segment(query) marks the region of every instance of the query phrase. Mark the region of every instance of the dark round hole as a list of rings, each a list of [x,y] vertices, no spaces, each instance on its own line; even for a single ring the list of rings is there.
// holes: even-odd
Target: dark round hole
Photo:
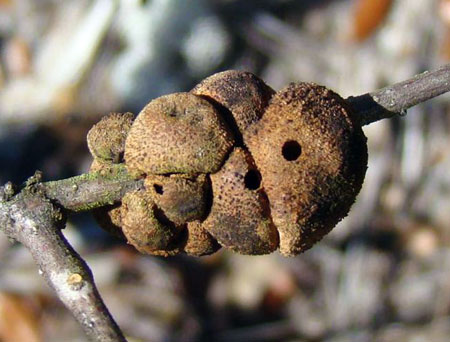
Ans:
[[[250,190],[255,190],[259,188],[261,184],[261,176],[258,170],[249,170],[246,174],[244,178],[244,183],[246,188]]]
[[[297,159],[298,159],[301,154],[302,150],[300,144],[296,141],[288,141],[286,142],[285,142],[282,148],[282,154],[285,159],[289,161],[293,161]]]
[[[154,184],[154,189],[158,195],[159,194],[162,195],[163,193],[163,186],[158,184]]]

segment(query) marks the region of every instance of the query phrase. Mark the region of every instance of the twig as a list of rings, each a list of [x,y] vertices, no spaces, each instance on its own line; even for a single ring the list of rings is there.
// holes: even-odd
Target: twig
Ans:
[[[143,187],[143,180],[137,181],[130,177],[123,164],[118,164],[104,170],[85,174],[62,180],[40,183],[36,185],[48,198],[54,201],[60,206],[65,209],[73,212],[86,211],[112,204],[120,200],[126,192]]]
[[[450,64],[448,64],[432,72],[425,72],[405,81],[369,93],[354,97],[349,97],[347,100],[361,119],[361,125],[366,125],[379,120],[392,117],[398,114],[404,114],[408,108],[450,91]]]
[[[92,274],[88,266],[73,249],[61,233],[64,223],[63,214],[33,185],[25,188],[22,192],[10,199],[5,200],[8,195],[3,192],[0,197],[4,200],[0,203],[0,228],[7,236],[20,242],[28,249],[39,268],[39,272],[53,289],[64,304],[72,313],[81,325],[87,335],[91,340],[101,342],[126,341],[119,328],[108,311],[99,294],[95,285]]]

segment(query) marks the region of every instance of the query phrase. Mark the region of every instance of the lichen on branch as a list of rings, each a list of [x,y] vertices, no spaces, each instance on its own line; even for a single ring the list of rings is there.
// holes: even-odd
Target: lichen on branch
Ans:
[[[107,168],[62,180],[40,183],[36,185],[46,196],[54,201],[60,206],[67,210],[74,212],[87,211],[119,202],[124,195],[130,191],[139,189],[143,187],[143,180],[136,180],[130,176],[123,164],[114,164]]]

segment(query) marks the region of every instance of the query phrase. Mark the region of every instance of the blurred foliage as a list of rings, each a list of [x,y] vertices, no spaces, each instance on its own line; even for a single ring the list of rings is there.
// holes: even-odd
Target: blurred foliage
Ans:
[[[91,125],[112,110],[138,112],[151,99],[166,93],[189,90],[205,76],[224,69],[243,69],[256,73],[275,89],[297,80],[318,82],[332,88],[344,97],[364,93],[446,63],[450,57],[450,0],[391,0],[378,7],[370,0],[315,1],[273,0],[184,0],[68,0],[0,0],[0,181],[22,182],[39,168],[47,179],[58,179],[85,172],[91,163],[84,138]],[[447,340],[450,329],[450,136],[449,96],[444,96],[409,110],[407,117],[376,123],[364,128],[369,140],[369,167],[362,192],[348,217],[320,244],[297,258],[283,259],[277,254],[261,257],[245,257],[224,251],[207,258],[174,257],[165,259],[139,255],[131,248],[101,232],[89,215],[74,216],[65,232],[92,268],[99,288],[117,321],[132,341],[380,341],[402,341],[425,340],[431,342]],[[81,330],[44,283],[26,250],[0,237],[0,341],[85,341]]]

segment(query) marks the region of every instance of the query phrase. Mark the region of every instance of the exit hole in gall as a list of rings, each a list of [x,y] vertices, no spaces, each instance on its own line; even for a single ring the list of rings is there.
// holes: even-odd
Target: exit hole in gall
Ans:
[[[249,170],[246,174],[244,178],[245,189],[246,188],[250,190],[256,190],[260,187],[261,183],[261,177],[260,173],[256,170]]]
[[[284,158],[288,161],[293,161],[297,160],[300,156],[302,152],[302,150],[300,144],[296,141],[293,140],[285,142],[282,148],[282,154]]]
[[[153,186],[156,193],[162,195],[164,191],[163,190],[163,186],[158,184],[154,184],[154,186]]]

